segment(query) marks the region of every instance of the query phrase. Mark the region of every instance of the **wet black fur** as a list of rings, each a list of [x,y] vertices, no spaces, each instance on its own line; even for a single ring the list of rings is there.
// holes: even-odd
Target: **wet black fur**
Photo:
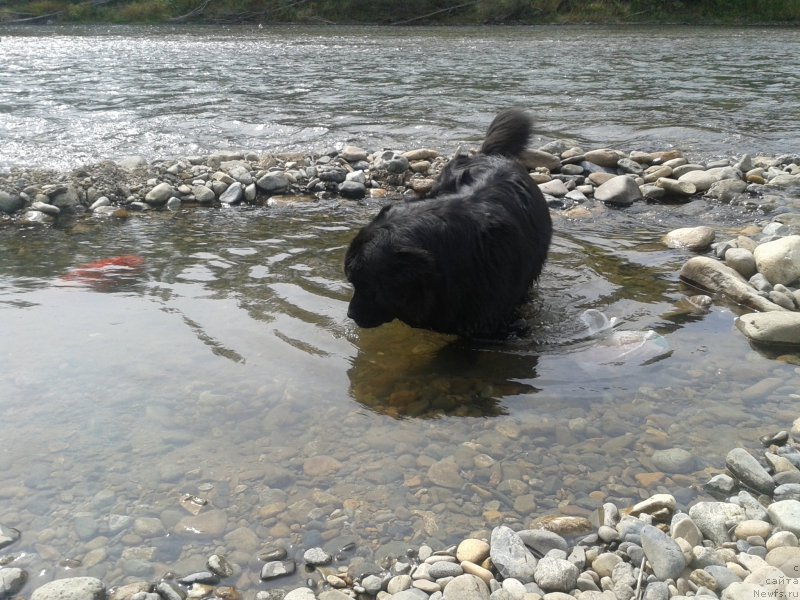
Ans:
[[[375,327],[397,318],[411,326],[464,336],[487,337],[502,335],[514,317],[515,308],[526,299],[532,282],[538,278],[544,264],[552,235],[552,223],[543,195],[516,158],[528,143],[531,125],[529,117],[519,110],[512,109],[499,113],[490,126],[480,152],[474,156],[459,156],[446,165],[427,199],[387,205],[352,241],[345,257],[345,273],[355,290],[347,313],[360,327]]]

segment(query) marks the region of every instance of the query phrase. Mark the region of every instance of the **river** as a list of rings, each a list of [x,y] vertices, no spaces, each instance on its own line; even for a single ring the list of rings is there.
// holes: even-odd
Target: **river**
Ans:
[[[556,234],[547,267],[525,314],[537,327],[528,339],[473,343],[393,324],[361,331],[345,316],[351,289],[343,279],[342,260],[349,239],[378,210],[375,202],[310,201],[286,207],[203,208],[146,213],[127,220],[65,219],[52,227],[0,227],[0,527],[19,529],[23,537],[1,552],[30,575],[23,594],[56,577],[93,574],[109,585],[201,570],[210,553],[221,552],[238,567],[229,582],[249,597],[270,584],[259,582],[259,551],[280,545],[295,557],[316,544],[334,551],[356,543],[339,564],[369,563],[427,542],[436,549],[500,523],[519,529],[544,514],[588,514],[604,500],[627,506],[656,492],[670,492],[686,507],[733,446],[757,447],[759,436],[786,427],[797,415],[798,366],[753,349],[732,325],[738,309],[718,300],[705,315],[679,308],[687,290],[676,275],[688,255],[658,242],[666,230],[700,222],[713,226],[722,240],[769,216],[701,199],[685,205],[637,205],[574,221],[554,211]],[[800,75],[791,66],[800,52],[796,31],[779,29],[554,27],[532,28],[167,28],[95,26],[0,29],[0,167],[66,168],[136,154],[155,160],[227,150],[320,152],[348,142],[369,149],[431,146],[448,153],[461,143],[476,143],[498,107],[521,105],[537,116],[537,143],[567,136],[583,146],[646,150],[678,148],[694,159],[794,152],[800,135]],[[621,331],[650,333],[639,349],[589,335],[581,318],[590,309],[617,319]],[[143,266],[118,277],[76,278],[70,275],[82,263],[130,253],[143,258]],[[668,470],[652,456],[666,449],[686,450],[690,456]],[[296,586],[317,573],[300,573],[277,583]],[[187,494],[204,499],[202,508],[182,499]]]

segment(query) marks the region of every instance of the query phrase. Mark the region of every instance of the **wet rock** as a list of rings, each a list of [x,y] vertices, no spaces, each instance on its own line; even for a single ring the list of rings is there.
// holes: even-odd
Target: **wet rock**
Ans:
[[[213,585],[218,583],[220,579],[218,575],[210,571],[202,571],[189,574],[178,579],[178,582],[182,585],[190,587],[195,584]]]
[[[15,528],[5,526],[0,523],[0,549],[10,545],[19,539],[21,534],[19,530]]]
[[[779,284],[790,285],[800,279],[800,235],[792,235],[759,245],[754,252],[754,256],[757,268],[772,285]]]
[[[332,556],[321,548],[317,547],[306,550],[304,553],[303,559],[306,564],[310,566],[320,566],[329,564],[333,560]]]
[[[751,307],[760,311],[784,310],[779,306],[760,296],[753,287],[748,284],[741,275],[723,263],[705,256],[695,256],[688,260],[683,266],[680,272],[680,277],[685,280],[707,290],[724,294],[739,304]]]
[[[144,538],[159,537],[163,536],[167,534],[166,530],[160,519],[151,517],[139,517],[134,520],[133,525],[134,532]]]
[[[152,584],[148,582],[140,581],[118,586],[109,592],[108,600],[133,600],[134,595],[149,593],[152,588]]]
[[[22,209],[25,205],[25,200],[20,196],[6,192],[7,191],[0,190],[0,212],[11,214]]]
[[[185,517],[176,524],[173,531],[178,535],[197,538],[216,538],[221,536],[224,531],[227,524],[227,515],[221,510],[217,509],[213,509],[194,516]]]
[[[279,577],[293,574],[296,569],[296,563],[291,560],[287,561],[273,561],[265,563],[262,568],[260,574],[260,578],[263,580],[270,580]]]
[[[284,598],[284,600],[316,600],[315,592],[311,589],[306,587],[302,587],[290,591]]]
[[[519,535],[506,526],[498,526],[493,529],[490,544],[491,548],[490,555],[492,562],[503,577],[513,577],[525,583],[533,581],[537,561],[533,555],[526,547]]]
[[[232,576],[234,572],[233,566],[222,556],[218,554],[212,554],[207,561],[207,567],[215,574],[222,578],[226,578]]]
[[[8,568],[0,568],[0,598],[6,598],[14,596],[24,585],[27,579],[27,573],[19,568],[13,567]]]
[[[650,525],[646,525],[642,528],[641,535],[642,549],[657,578],[664,580],[677,578],[686,566],[686,560],[678,544],[659,529]]]
[[[434,463],[429,467],[427,475],[431,482],[436,485],[448,488],[461,488],[465,482],[460,473],[460,470],[454,458],[451,456]]]
[[[670,248],[684,248],[695,251],[703,251],[707,249],[715,239],[715,233],[712,228],[705,226],[692,227],[681,228],[670,231],[663,238],[664,243]]]
[[[36,589],[31,596],[31,600],[105,600],[105,586],[100,580],[92,577],[76,577],[74,578],[59,579],[48,583]]]
[[[31,210],[36,210],[42,212],[51,216],[57,216],[61,213],[61,209],[57,206],[40,201],[36,201],[31,204]]]
[[[772,311],[774,312],[754,313],[742,315],[736,319],[737,328],[749,339],[755,342],[780,345],[800,345],[800,313],[784,311]]]
[[[47,192],[51,205],[58,207],[60,209],[71,210],[81,204],[81,198],[80,193],[76,187],[72,184],[64,186],[58,186],[53,190]]]
[[[596,200],[618,205],[631,205],[634,201],[642,199],[642,195],[640,190],[634,179],[625,175],[615,177],[599,186],[595,191],[594,196]]]
[[[240,203],[244,198],[244,187],[242,183],[237,180],[229,185],[225,192],[220,195],[219,199],[220,203],[231,205]]]
[[[306,475],[310,477],[324,477],[338,472],[343,467],[342,463],[332,456],[319,455],[307,458],[303,464],[303,470]]]
[[[691,196],[697,192],[696,186],[692,183],[688,181],[681,181],[666,177],[661,177],[656,180],[655,185],[665,190],[666,194],[674,196],[685,197]]]
[[[766,470],[752,455],[742,448],[734,448],[726,455],[726,465],[730,472],[745,485],[762,493],[769,494],[773,493],[775,486],[775,482]]]
[[[729,202],[739,194],[743,193],[746,189],[747,183],[739,179],[725,179],[713,183],[707,192],[707,196],[720,200],[724,202]]]
[[[688,473],[695,470],[695,460],[691,453],[681,448],[670,448],[668,449],[656,450],[651,457],[653,464],[661,471],[668,473]]]
[[[350,199],[360,199],[365,197],[366,193],[366,187],[364,183],[350,180],[346,180],[338,186],[339,193],[343,198]]]

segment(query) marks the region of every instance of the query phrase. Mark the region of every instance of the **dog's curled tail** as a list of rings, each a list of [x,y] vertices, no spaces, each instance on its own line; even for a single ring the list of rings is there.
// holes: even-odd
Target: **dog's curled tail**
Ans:
[[[509,157],[518,157],[526,147],[530,139],[532,124],[532,119],[520,109],[512,108],[501,111],[489,125],[484,142],[480,149],[481,153],[489,155],[501,155]]]

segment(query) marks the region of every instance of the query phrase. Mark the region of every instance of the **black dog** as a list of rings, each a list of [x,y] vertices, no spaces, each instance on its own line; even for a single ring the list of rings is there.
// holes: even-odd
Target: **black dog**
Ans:
[[[499,113],[490,126],[479,154],[472,156],[458,156],[445,167],[428,197],[423,200],[386,205],[369,225],[360,231],[349,246],[345,260],[345,275],[356,289],[347,313],[360,327],[375,327],[397,318],[411,326],[470,337],[491,337],[503,334],[514,316],[514,310],[526,297],[533,281],[538,278],[546,258],[552,234],[552,223],[544,197],[526,170],[516,159],[526,146],[530,135],[531,123],[529,117],[519,110],[512,109]]]

